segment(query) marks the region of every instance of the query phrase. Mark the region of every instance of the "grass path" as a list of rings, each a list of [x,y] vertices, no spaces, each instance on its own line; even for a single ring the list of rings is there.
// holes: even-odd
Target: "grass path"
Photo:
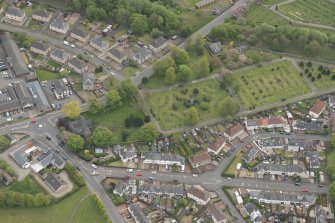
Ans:
[[[90,196],[90,194],[86,194],[86,195],[82,197],[73,209],[71,213],[71,215],[68,220],[68,223],[72,223],[73,221],[73,219],[75,215],[77,212],[77,211],[84,200],[89,196]]]

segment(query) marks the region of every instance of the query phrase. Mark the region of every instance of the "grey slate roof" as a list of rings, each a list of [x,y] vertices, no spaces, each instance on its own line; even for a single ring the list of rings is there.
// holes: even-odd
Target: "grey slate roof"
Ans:
[[[291,172],[296,173],[302,173],[304,172],[304,168],[302,166],[298,165],[288,165],[278,164],[274,164],[260,163],[262,164],[258,164],[257,167],[258,170],[263,170],[266,172],[275,171],[285,173]]]
[[[58,94],[62,94],[64,92],[69,90],[67,85],[65,84],[63,80],[57,79],[53,81],[52,84],[53,84],[55,88],[54,91]]]
[[[29,74],[30,72],[26,64],[25,63],[23,58],[16,43],[14,41],[8,32],[6,32],[1,35],[1,42],[3,46],[7,56],[7,60],[11,62],[12,63],[15,75],[19,76],[22,75]]]
[[[132,215],[136,220],[136,222],[145,223],[149,223],[149,221],[145,214],[143,212],[137,204],[130,204],[128,208]]]
[[[203,6],[207,4],[216,1],[214,0],[202,0],[196,3],[196,7],[198,7],[198,8]]]
[[[68,28],[69,27],[68,23],[67,23],[62,19],[56,19],[49,25],[54,27],[56,28],[64,30]]]
[[[211,44],[210,43],[209,47],[213,53],[219,53],[221,51],[222,47],[221,46],[221,42],[216,42]]]
[[[159,195],[165,195],[180,196],[184,196],[185,194],[184,187],[181,185],[163,184],[164,185],[148,184],[141,184],[143,185],[139,185],[138,192],[140,194]]]
[[[137,155],[136,151],[132,149],[128,149],[123,147],[123,149],[122,147],[119,151],[119,155],[123,160],[132,158],[137,156]]]
[[[79,28],[75,28],[71,30],[71,33],[73,33],[77,35],[78,36],[83,37],[81,38],[85,38],[90,35],[88,34],[90,33],[88,33],[83,30]]]
[[[55,153],[51,150],[48,150],[47,152],[40,155],[37,159],[39,162],[43,167],[44,168],[51,164],[57,167],[57,168],[61,168],[65,163],[65,162],[59,155]]]
[[[66,60],[68,57],[68,55],[65,51],[58,48],[50,52],[50,55],[52,55],[62,60]]]
[[[74,133],[81,135],[85,137],[91,134],[92,123],[90,121],[86,120],[86,118],[82,116],[80,116],[80,118],[76,120],[70,122],[69,125],[69,129]]]
[[[96,37],[92,39],[91,38],[91,42],[103,49],[108,48],[109,45],[108,42],[104,41],[102,37]]]
[[[141,154],[141,158],[144,159],[157,160],[161,160],[174,162],[178,162],[182,164],[183,166],[185,163],[185,158],[177,155],[171,154],[167,154],[155,152],[142,152]]]
[[[13,154],[13,156],[12,156],[15,161],[21,166],[22,166],[26,163],[28,162],[28,157],[25,155],[26,154],[19,151],[15,151]]]
[[[156,48],[158,48],[168,41],[168,40],[161,36],[157,38],[152,41],[151,41],[150,45]]]
[[[68,61],[70,63],[79,69],[84,69],[82,68],[86,67],[86,64],[82,61],[77,59],[77,58],[73,58]]]
[[[134,57],[140,60],[142,60],[148,56],[152,54],[151,51],[143,47],[139,47],[141,48],[138,48],[135,50]]]
[[[244,154],[242,158],[245,162],[249,163],[256,155],[259,151],[259,150],[256,145],[255,146],[253,142],[252,145],[252,147],[245,153]]]
[[[53,189],[53,190],[57,191],[63,184],[60,178],[58,177],[53,173],[49,173],[45,179],[45,180]]]
[[[320,156],[319,152],[315,151],[309,151],[306,153],[306,157],[308,157],[310,161],[310,167],[313,168],[319,168],[320,166],[320,161],[319,156]]]
[[[315,206],[316,218],[316,223],[326,223],[327,221],[326,215],[326,211],[323,209],[321,205],[317,205]]]
[[[126,182],[122,181],[119,182],[119,183],[115,185],[115,187],[113,191],[114,191],[118,192],[116,193],[120,195],[124,194],[125,190],[126,190],[128,185],[127,184]]]
[[[50,18],[48,17],[52,14],[51,13],[45,10],[37,10],[35,11],[31,14],[46,18]]]
[[[35,42],[31,44],[31,47],[44,51],[47,51],[50,47],[49,45],[39,41],[35,41]]]
[[[34,99],[36,106],[39,111],[43,111],[50,108],[49,102],[48,101],[38,81],[32,81],[34,82],[30,82],[26,83],[26,86],[29,91],[30,89],[31,94],[34,95]]]
[[[85,72],[84,74],[83,72],[83,86],[85,86],[94,87],[95,77],[94,73],[89,72]]]
[[[280,148],[284,146],[284,142],[282,138],[272,137],[268,138],[266,138],[259,141],[260,148],[261,147],[265,148],[269,147],[276,148]]]
[[[14,16],[21,17],[24,15],[24,12],[19,8],[12,6],[6,13]]]
[[[117,48],[113,48],[109,50],[109,53],[113,55],[115,57],[119,59],[123,59],[126,55],[120,50]]]
[[[300,130],[315,131],[321,131],[322,129],[322,123],[316,122],[311,122],[297,121],[295,125],[294,126],[295,128]]]

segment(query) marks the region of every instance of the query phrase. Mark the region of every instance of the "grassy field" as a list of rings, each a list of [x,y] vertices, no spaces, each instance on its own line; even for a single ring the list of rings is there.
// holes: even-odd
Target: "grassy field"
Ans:
[[[334,179],[335,181],[335,150],[333,149],[329,152],[327,152],[327,166],[328,172],[330,175],[333,181]]]
[[[34,208],[0,208],[0,214],[1,222],[20,223],[46,223],[44,222],[53,223],[64,223],[68,222],[72,213],[82,197],[83,197],[88,193],[86,189],[82,189],[77,192],[54,205],[46,207]],[[92,209],[86,209],[86,206],[93,207],[94,205],[89,198],[86,202],[86,198],[83,203],[79,207],[75,214],[75,221],[72,222],[91,223],[93,222],[100,223],[106,222],[101,220],[101,217],[97,216],[97,210]],[[79,215],[86,216],[86,218],[82,218],[76,217]],[[96,217],[94,219],[88,216],[91,214]]]
[[[311,23],[328,25],[335,26],[335,11],[334,13],[335,6],[335,2],[330,0],[320,0],[316,1],[312,0],[296,0],[294,2],[280,6],[279,9],[280,11],[292,19]]]
[[[245,17],[248,23],[253,24],[257,24],[266,22],[267,24],[276,25],[282,25],[289,24],[289,22],[285,19],[278,15],[274,13],[270,10],[263,6],[255,5],[256,4],[251,4],[249,10],[246,12]]]
[[[57,73],[42,69],[37,69],[35,70],[39,80],[42,81],[48,80],[55,79],[59,78],[59,74]]]
[[[88,222],[86,223],[93,222],[106,222],[106,221],[102,216],[94,201],[93,195],[90,195],[83,200],[75,214],[73,218],[73,219],[72,223],[79,223]]]
[[[51,66],[56,67],[54,68],[59,68],[63,66],[63,65],[54,60],[50,59],[49,59],[47,63],[48,64]]]
[[[9,187],[5,189],[7,189],[11,191],[16,192],[31,194],[45,193],[44,189],[30,176],[28,176],[22,181],[17,181]]]
[[[261,0],[262,3],[268,5],[272,5],[277,4],[286,0]]]
[[[210,99],[208,103],[208,110],[197,109],[199,114],[199,122],[217,118],[221,116],[220,106],[223,99],[228,95],[226,90],[220,88],[220,82],[216,79],[211,79],[206,81],[187,85],[187,86],[179,88],[175,88],[159,92],[152,93],[147,93],[149,104],[153,111],[156,116],[156,120],[159,122],[162,129],[171,129],[186,125],[185,124],[185,112],[188,110],[184,103],[190,99],[195,99],[201,102],[204,96],[210,96]],[[199,91],[198,95],[194,97],[193,91],[196,87]]]
[[[290,61],[281,61],[278,62],[248,69],[235,73],[234,73],[226,78],[232,85],[234,89],[245,108],[258,107],[267,104],[277,102],[298,96],[308,92],[309,90],[307,84],[301,76],[299,72]]]
[[[131,78],[134,77],[135,73],[139,70],[133,67],[128,67],[124,69],[123,72],[127,78]]]
[[[243,154],[241,153],[239,153],[235,158],[231,164],[228,168],[226,172],[224,173],[227,174],[235,174],[237,165],[239,163],[243,164],[242,163],[242,158]]]
[[[313,67],[307,68],[305,65],[305,68],[309,69],[312,74],[312,76],[309,76],[307,73],[306,75],[309,79],[314,80],[314,85],[319,89],[326,89],[335,86],[335,80],[332,80],[332,76],[335,75],[335,68],[332,68],[331,70],[331,74],[327,75],[320,73],[322,72],[318,70],[318,66],[316,65],[311,66]]]
[[[104,126],[112,130],[114,134],[118,137],[118,138],[121,143],[122,136],[121,138],[121,134],[123,130],[127,130],[129,134],[130,139],[134,133],[135,133],[137,129],[135,128],[130,128],[126,129],[125,126],[125,119],[131,115],[131,114],[136,115],[143,116],[141,109],[136,102],[132,101],[124,105],[117,109],[112,111],[106,112],[103,114],[96,115],[92,115],[85,112],[85,116],[93,121],[97,126],[100,125]]]

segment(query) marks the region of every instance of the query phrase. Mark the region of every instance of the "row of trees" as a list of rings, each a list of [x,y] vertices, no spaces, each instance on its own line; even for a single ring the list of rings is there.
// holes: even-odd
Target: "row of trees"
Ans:
[[[35,195],[17,192],[15,192],[6,190],[0,192],[0,207],[40,207],[50,205],[52,201],[52,199],[51,195],[47,195],[42,193],[35,194]]]

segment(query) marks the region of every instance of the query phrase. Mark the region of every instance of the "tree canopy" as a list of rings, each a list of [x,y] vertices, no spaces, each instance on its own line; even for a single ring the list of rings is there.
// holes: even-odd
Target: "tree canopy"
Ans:
[[[0,138],[0,153],[4,151],[9,148],[10,144],[10,141],[3,135],[1,135]]]
[[[139,138],[144,141],[146,142],[150,142],[159,136],[159,133],[154,125],[155,124],[149,123],[145,123],[139,130]]]
[[[61,110],[66,116],[67,117],[71,119],[75,119],[79,118],[81,111],[80,105],[79,101],[75,100],[76,101],[71,101],[67,103],[66,102]]]
[[[71,134],[68,138],[67,141],[67,145],[69,149],[75,152],[78,152],[82,150],[84,145],[84,141],[82,137],[79,135],[75,134]]]
[[[96,128],[93,133],[93,140],[95,145],[101,147],[103,147],[111,145],[114,143],[115,143],[115,138],[112,132],[108,129],[104,127],[100,126]]]
[[[102,104],[101,100],[94,98],[90,98],[88,102],[89,104],[89,113],[93,114],[97,114],[101,112],[102,110],[103,112],[104,107],[103,102]]]
[[[120,95],[118,91],[114,90],[111,90],[106,94],[107,98],[107,102],[106,107],[110,110],[116,109],[117,108],[121,106],[122,104],[122,100]]]
[[[187,124],[194,124],[198,122],[199,118],[198,110],[194,106],[190,108],[186,111],[185,115],[186,121]]]

